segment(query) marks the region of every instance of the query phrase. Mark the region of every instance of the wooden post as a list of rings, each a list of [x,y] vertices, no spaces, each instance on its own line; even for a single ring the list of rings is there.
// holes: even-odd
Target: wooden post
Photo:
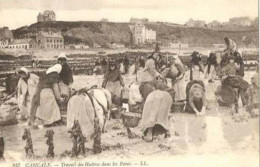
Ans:
[[[47,130],[45,136],[43,137],[47,138],[46,143],[48,145],[48,149],[46,157],[49,158],[54,158],[54,154],[55,156],[54,151],[54,147],[53,138],[54,132],[51,128],[50,130]]]
[[[1,131],[0,134],[0,161],[3,160],[4,160],[4,145],[5,147],[4,139],[1,135]]]
[[[26,144],[24,148],[26,153],[26,157],[29,158],[33,158],[34,156],[33,145],[31,135],[30,129],[29,128],[25,128],[27,129],[24,129],[24,135],[23,133],[22,139],[26,141]]]
[[[71,153],[71,157],[77,157],[78,153],[78,139],[80,136],[80,134],[82,134],[78,120],[76,120],[75,119],[74,124],[70,131],[68,132],[71,133],[71,136],[73,145]]]
[[[102,152],[101,143],[101,129],[99,125],[99,121],[97,117],[94,119],[94,141],[93,148],[94,154],[97,154]]]
[[[85,146],[86,138],[83,136],[82,131],[79,137],[78,144],[79,144],[78,147],[78,155],[85,155]]]

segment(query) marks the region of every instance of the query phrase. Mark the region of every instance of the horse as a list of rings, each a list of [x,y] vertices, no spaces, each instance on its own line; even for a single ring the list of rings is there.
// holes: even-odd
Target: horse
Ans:
[[[83,135],[87,138],[92,136],[94,131],[94,118],[98,119],[100,127],[103,133],[105,130],[105,125],[107,118],[110,114],[111,105],[112,105],[111,93],[107,90],[103,88],[99,88],[93,87],[89,89],[88,88],[84,88],[74,93],[74,95],[69,99],[67,107],[67,127],[70,128],[73,126],[75,120],[78,120],[82,129],[82,131]]]
[[[25,140],[26,142],[26,144],[24,148],[25,149],[26,157],[30,158],[34,157],[34,153],[32,140],[31,135],[30,129],[24,129],[24,132],[22,136],[22,140]]]

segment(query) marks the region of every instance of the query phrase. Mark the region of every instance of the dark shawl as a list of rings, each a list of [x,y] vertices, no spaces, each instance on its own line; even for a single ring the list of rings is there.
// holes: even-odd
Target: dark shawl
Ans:
[[[210,53],[209,58],[208,56],[207,63],[208,67],[207,71],[208,75],[210,73],[210,69],[212,65],[215,66],[217,65],[217,62],[216,57],[214,53]]]
[[[73,75],[71,70],[68,64],[66,62],[62,67],[62,69],[59,75],[60,79],[64,84],[68,85],[73,83]]]

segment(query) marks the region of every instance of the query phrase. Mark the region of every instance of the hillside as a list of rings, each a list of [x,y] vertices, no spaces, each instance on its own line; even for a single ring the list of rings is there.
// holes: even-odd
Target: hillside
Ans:
[[[22,27],[12,31],[15,38],[21,38],[31,36],[35,36],[35,32],[42,30],[45,31],[61,31],[65,39],[65,43],[76,43],[83,42],[91,46],[95,43],[105,46],[109,43],[115,42],[119,43],[123,43],[128,46],[131,44],[131,33],[129,27],[130,23],[123,23],[101,22],[67,22],[55,21],[57,22],[36,23],[29,26]],[[243,46],[246,44],[249,46],[258,46],[258,29],[251,27],[243,31],[214,30],[210,29],[202,28],[191,28],[180,26],[173,26],[161,23],[162,24],[146,24],[147,28],[151,28],[157,32],[157,40],[163,43],[179,41],[190,44],[188,46],[197,46],[206,47],[211,46],[215,43],[223,43],[223,37],[227,36],[235,40],[238,46]]]

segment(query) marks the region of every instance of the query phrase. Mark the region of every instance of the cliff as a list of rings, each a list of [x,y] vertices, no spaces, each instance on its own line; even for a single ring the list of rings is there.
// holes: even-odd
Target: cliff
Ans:
[[[53,22],[36,23],[29,26],[22,27],[12,31],[15,38],[30,37],[35,36],[35,33],[42,30],[45,31],[61,31],[63,36],[65,40],[65,44],[72,43],[77,43],[82,42],[88,44],[89,46],[93,46],[93,43],[97,43],[104,47],[106,47],[108,43],[116,42],[117,43],[122,43],[128,46],[131,44],[131,33],[129,27],[130,23],[97,22],[86,21],[82,22],[68,22],[57,21]],[[183,26],[177,25],[173,25],[161,23],[148,23],[144,25],[148,28],[151,28],[157,32],[157,41],[160,41],[162,43],[166,43],[180,41],[184,43],[188,43],[190,47],[191,46],[195,46],[206,47],[211,46],[215,43],[223,43],[223,39],[226,35],[231,38],[236,42],[238,46],[245,46],[243,45],[258,47],[258,28],[254,27],[248,27],[241,29],[234,29],[236,28],[228,29],[219,29],[195,28],[190,28]]]

